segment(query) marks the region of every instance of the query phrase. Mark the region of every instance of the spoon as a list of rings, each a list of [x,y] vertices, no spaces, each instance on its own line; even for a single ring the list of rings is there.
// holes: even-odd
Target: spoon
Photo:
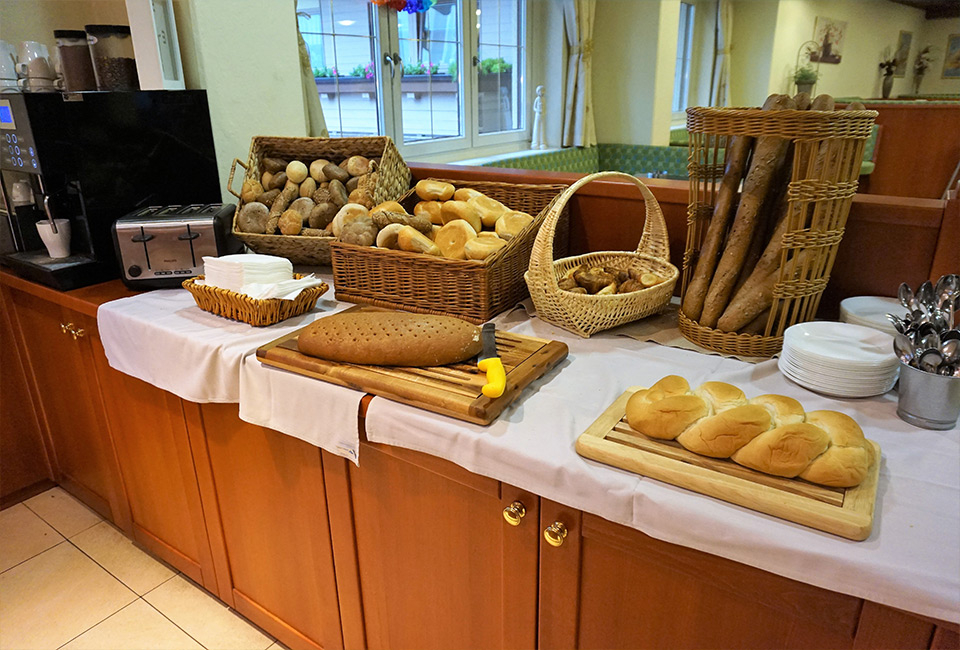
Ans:
[[[898,297],[902,306],[912,312],[914,308],[912,305],[915,299],[912,290],[908,284],[905,282],[899,286],[898,293]]]
[[[925,281],[919,286],[916,296],[917,300],[923,305],[927,307],[936,307],[933,286],[930,281]]]
[[[924,322],[919,327],[916,334],[915,341],[918,347],[922,349],[935,349],[939,348],[940,342],[940,338],[937,330],[934,325],[928,322]]]
[[[943,356],[938,349],[925,349],[918,358],[919,368],[926,372],[933,373],[937,373],[939,367],[943,362]]]
[[[950,364],[942,364],[938,369],[937,374],[944,376],[953,376],[958,370],[958,368]]]
[[[902,334],[905,333],[907,326],[906,322],[902,319],[892,314],[886,314],[887,318],[898,332]]]
[[[912,342],[909,337],[902,333],[898,333],[894,339],[894,350],[901,361],[909,365],[914,365],[916,350]]]
[[[943,356],[945,363],[952,364],[960,361],[960,340],[953,338],[952,339],[942,340],[939,349]]]

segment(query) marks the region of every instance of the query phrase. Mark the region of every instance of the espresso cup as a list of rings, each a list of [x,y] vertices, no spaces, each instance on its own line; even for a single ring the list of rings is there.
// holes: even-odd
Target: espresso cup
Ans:
[[[69,257],[70,253],[70,237],[71,233],[70,220],[66,219],[54,219],[58,232],[54,232],[49,220],[39,221],[36,224],[38,232],[48,252],[49,257],[56,259]]]

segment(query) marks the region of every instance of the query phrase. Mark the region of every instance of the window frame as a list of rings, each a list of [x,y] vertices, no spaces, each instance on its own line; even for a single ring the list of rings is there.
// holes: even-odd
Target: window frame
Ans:
[[[683,62],[680,76],[683,80],[684,86],[680,99],[683,105],[676,111],[671,96],[671,112],[674,119],[683,117],[690,102],[691,84],[691,75],[693,63],[696,25],[696,21],[698,13],[696,3],[692,1],[681,1],[678,25],[678,52],[675,58],[676,62]],[[684,44],[683,57],[679,56],[681,42]],[[689,13],[684,21],[685,5]],[[677,78],[675,73],[674,84]]]

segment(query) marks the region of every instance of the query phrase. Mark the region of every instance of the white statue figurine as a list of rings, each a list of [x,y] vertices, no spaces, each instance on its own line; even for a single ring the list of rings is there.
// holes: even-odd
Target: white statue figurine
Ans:
[[[534,117],[533,121],[532,132],[531,149],[547,149],[547,145],[544,137],[544,126],[542,113],[543,111],[543,101],[544,87],[540,84],[536,89],[536,96],[533,106]]]

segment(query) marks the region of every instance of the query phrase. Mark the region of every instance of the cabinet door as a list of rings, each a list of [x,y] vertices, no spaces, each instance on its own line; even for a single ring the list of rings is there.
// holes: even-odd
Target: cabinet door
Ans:
[[[30,495],[25,492],[39,483],[50,485],[53,477],[44,446],[37,412],[29,392],[26,371],[22,361],[23,356],[15,340],[8,291],[3,288],[3,307],[0,311],[0,457],[2,464],[0,475],[0,504],[4,504],[7,498],[15,499]]]
[[[553,547],[544,540],[541,547],[540,648],[672,648],[877,648],[876,640],[896,638],[899,642],[885,647],[927,647],[934,627],[902,612],[903,620],[890,618],[896,611],[849,596],[832,592],[702,552],[656,540],[640,532],[545,500],[541,503],[541,524],[543,528],[561,521],[569,532],[560,547]],[[875,615],[882,609],[889,615]]]
[[[240,421],[236,404],[203,404],[200,409],[206,449],[196,456],[208,456],[216,494],[204,494],[204,499],[215,499],[219,511],[235,609],[293,650],[342,648],[338,601],[320,449],[293,437]]]
[[[216,578],[205,526],[196,475],[180,399],[172,394],[109,367],[99,341],[92,341],[111,434],[119,463],[132,520],[132,537],[155,554],[213,592],[217,593]]]
[[[360,468],[350,465],[350,483],[366,637],[368,648],[418,648],[422,649],[475,648],[533,648],[536,643],[538,500],[534,495],[471,473],[445,460],[402,449],[366,443],[362,444]],[[509,525],[502,514],[515,500],[523,503],[525,514],[517,526]]]
[[[115,459],[109,442],[103,406],[94,368],[90,339],[96,335],[94,320],[26,293],[13,290],[11,294],[19,329],[21,345],[41,408],[41,421],[52,442],[57,480],[66,489],[107,518],[116,519],[120,508],[120,491]],[[76,334],[63,331],[69,325]]]

